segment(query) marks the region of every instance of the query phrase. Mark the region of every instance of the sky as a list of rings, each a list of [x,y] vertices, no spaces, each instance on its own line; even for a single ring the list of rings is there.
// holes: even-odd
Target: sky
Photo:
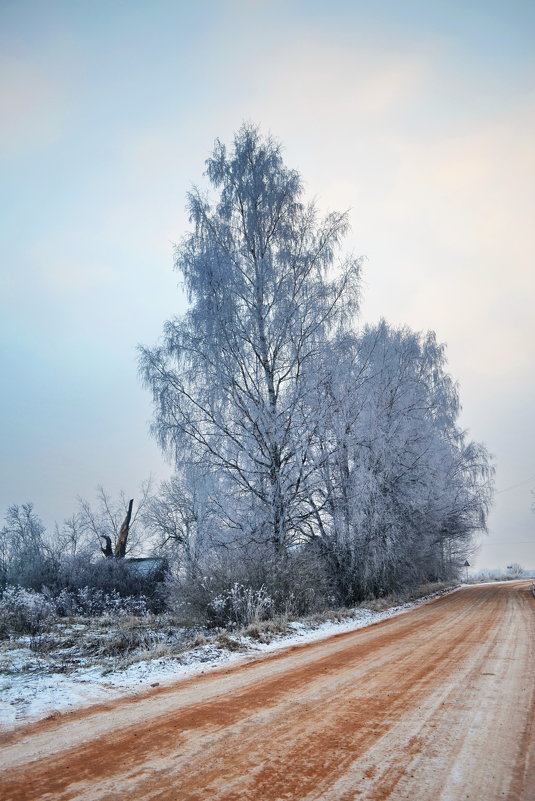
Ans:
[[[228,143],[243,121],[252,121],[283,143],[286,164],[302,173],[307,194],[324,210],[350,210],[352,228],[345,247],[365,259],[360,324],[381,319],[420,330],[432,329],[447,346],[449,368],[460,387],[463,426],[494,455],[497,498],[473,568],[502,568],[513,562],[535,569],[535,423],[535,5],[529,0],[403,0],[174,0],[82,0],[78,2],[3,0],[0,5],[0,358],[3,380],[0,395],[0,514],[11,504],[32,501],[48,527],[74,513],[78,495],[93,500],[98,485],[133,498],[150,473],[159,481],[172,471],[148,433],[152,401],[137,376],[136,345],[157,343],[164,321],[186,309],[179,276],[172,270],[174,245],[188,229],[184,197],[193,184],[204,185],[204,163],[217,137]]]

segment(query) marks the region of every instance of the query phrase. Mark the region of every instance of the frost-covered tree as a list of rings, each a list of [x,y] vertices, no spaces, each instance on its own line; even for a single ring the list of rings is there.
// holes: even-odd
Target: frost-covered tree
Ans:
[[[307,489],[317,468],[317,424],[309,415],[309,397],[316,392],[316,370],[324,346],[348,324],[357,309],[359,262],[351,258],[337,260],[337,252],[349,224],[344,213],[331,213],[321,220],[314,205],[303,203],[300,175],[284,165],[279,144],[250,124],[241,127],[230,151],[217,140],[205,174],[218,194],[214,199],[194,188],[187,198],[192,230],[176,249],[176,267],[182,274],[190,302],[188,313],[165,324],[163,341],[157,348],[141,350],[141,369],[144,380],[152,390],[156,406],[153,429],[163,447],[172,454],[180,469],[203,469],[212,482],[211,502],[218,515],[218,537],[269,543],[280,554],[304,534],[313,511],[307,501]]]
[[[515,562],[507,566],[507,576],[510,578],[517,579],[521,578],[525,575],[525,571],[520,564]]]
[[[140,484],[138,495],[139,499],[133,511],[133,501],[129,501],[122,490],[116,499],[102,486],[97,487],[97,503],[92,505],[86,498],[78,498],[78,510],[75,516],[64,524],[68,529],[76,526],[76,534],[83,537],[87,546],[92,541],[94,547],[108,556],[117,556],[124,557],[127,551],[132,554],[147,546],[147,538],[142,525],[142,520],[145,509],[151,498],[152,479],[150,477]],[[124,528],[127,522],[126,539],[124,539]]]
[[[485,447],[469,441],[458,425],[459,400],[456,386],[447,373],[444,350],[431,332],[424,335],[383,323],[360,331],[355,328],[360,261],[338,256],[348,224],[346,214],[332,213],[321,220],[313,204],[304,204],[300,175],[284,166],[279,145],[250,125],[242,126],[229,152],[219,140],[206,164],[212,195],[194,189],[187,198],[192,229],[176,249],[176,269],[182,274],[189,301],[187,313],[166,323],[162,342],[155,348],[141,348],[139,369],[155,400],[153,431],[175,463],[177,472],[147,507],[147,522],[164,547],[180,553],[182,580],[189,570],[199,585],[216,578],[222,593],[229,579],[269,587],[280,608],[293,592],[286,579],[297,571],[309,577],[307,590],[322,585],[322,594],[347,604],[424,579],[451,577],[469,552],[473,533],[484,527],[493,482]],[[241,548],[239,560],[229,544]]]
[[[178,471],[167,481],[162,482],[157,493],[150,497],[142,514],[142,520],[147,532],[151,537],[155,549],[166,556],[173,563],[181,565],[198,559],[206,550],[206,542],[213,541],[214,518],[218,517],[210,497],[210,491],[214,486],[203,470],[196,471],[191,464],[190,469]]]
[[[323,400],[325,411],[320,439],[322,451],[329,455],[322,459],[322,482],[314,485],[309,498],[316,511],[319,535],[314,543],[328,562],[339,599],[346,604],[372,594],[379,594],[425,578],[450,577],[466,554],[474,531],[484,527],[490,497],[492,476],[485,448],[469,441],[457,425],[459,406],[457,389],[445,369],[445,352],[432,333],[422,336],[405,329],[393,329],[383,322],[335,345],[337,354],[329,353],[323,372]]]
[[[8,507],[5,516],[4,525],[0,531],[0,585],[8,583],[37,589],[53,580],[57,569],[57,557],[47,540],[45,526],[34,510],[33,504],[29,502],[20,505],[16,504]]]

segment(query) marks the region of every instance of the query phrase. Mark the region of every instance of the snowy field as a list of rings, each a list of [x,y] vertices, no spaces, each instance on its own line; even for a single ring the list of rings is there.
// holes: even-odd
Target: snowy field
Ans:
[[[234,663],[261,653],[272,652],[294,645],[314,642],[336,634],[357,630],[403,613],[445,592],[441,591],[410,602],[378,612],[363,608],[352,609],[346,618],[321,622],[304,621],[287,623],[285,633],[271,634],[271,642],[263,642],[254,637],[235,634],[212,636],[201,645],[186,648],[177,655],[142,658],[126,666],[119,659],[101,660],[96,664],[82,658],[74,659],[69,653],[69,665],[78,662],[80,667],[67,667],[67,660],[62,661],[62,651],[56,651],[53,658],[32,648],[29,636],[9,642],[4,642],[0,650],[0,728],[11,729],[18,725],[122,696],[130,696],[145,692],[152,687],[166,684],[219,667],[224,663]],[[66,627],[62,635],[75,634],[73,625],[70,630]],[[110,629],[108,637],[115,633]]]

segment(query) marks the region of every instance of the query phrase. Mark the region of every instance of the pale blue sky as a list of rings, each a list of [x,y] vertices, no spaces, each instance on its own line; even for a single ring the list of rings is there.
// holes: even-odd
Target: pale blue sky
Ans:
[[[381,2],[224,0],[180,2],[3,2],[0,6],[1,309],[0,320],[2,454],[0,506],[32,500],[49,525],[74,511],[76,495],[91,496],[97,484],[134,495],[137,484],[151,472],[162,478],[169,471],[147,433],[151,404],[136,375],[135,344],[156,342],[164,320],[184,307],[172,265],[172,246],[186,229],[185,192],[200,176],[216,135],[227,141],[246,118],[283,140],[288,164],[301,170],[308,190],[326,208],[351,208],[353,228],[348,247],[367,256],[362,320],[373,321],[383,314],[392,322],[433,329],[448,346],[450,369],[461,386],[464,425],[496,455],[498,490],[532,479],[521,487],[499,494],[489,533],[476,563],[485,568],[516,561],[535,568],[535,516],[529,511],[535,482],[534,367],[535,5],[530,2]]]

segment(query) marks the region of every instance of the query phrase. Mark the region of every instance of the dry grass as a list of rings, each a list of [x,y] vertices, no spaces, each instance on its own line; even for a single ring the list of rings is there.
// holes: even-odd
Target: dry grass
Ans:
[[[137,651],[126,656],[121,659],[117,666],[120,669],[125,669],[132,665],[141,661],[149,661],[168,658],[177,657],[177,653],[167,644],[162,642],[146,650]]]
[[[374,612],[381,612],[404,603],[400,595],[396,594],[389,594],[389,595],[368,600],[359,604],[359,608],[370,610]]]
[[[110,631],[106,637],[94,637],[89,639],[84,649],[98,657],[119,657],[137,651],[151,651],[155,646],[160,644],[160,640],[156,638],[152,632],[148,632],[140,629],[123,630],[119,629],[115,631]]]
[[[244,645],[237,640],[229,636],[227,632],[224,631],[217,636],[216,643],[219,648],[234,652],[246,650]]]
[[[337,609],[326,610],[300,620],[307,624],[320,624],[326,622],[339,622],[357,617],[359,609],[367,609],[374,612],[380,612],[436,593],[450,591],[456,584],[452,582],[434,582],[425,584],[404,593],[394,593],[378,598],[369,599],[360,603],[355,609],[342,607]]]
[[[309,617],[305,618],[304,622],[318,623],[331,622],[340,622],[344,620],[350,619],[355,617],[355,610],[348,608],[343,607],[333,610],[331,609],[321,612]]]
[[[360,604],[360,608],[370,609],[372,611],[384,611],[395,606],[398,606],[436,593],[449,591],[457,584],[453,582],[430,582],[402,593],[393,593],[380,598],[373,599],[364,602]]]
[[[275,636],[289,633],[288,620],[284,617],[279,617],[271,620],[263,621],[251,624],[240,632],[244,636],[261,643],[266,644],[272,641]]]
[[[210,641],[203,635],[199,634],[192,639],[187,643],[186,649],[192,649],[202,647]]]

